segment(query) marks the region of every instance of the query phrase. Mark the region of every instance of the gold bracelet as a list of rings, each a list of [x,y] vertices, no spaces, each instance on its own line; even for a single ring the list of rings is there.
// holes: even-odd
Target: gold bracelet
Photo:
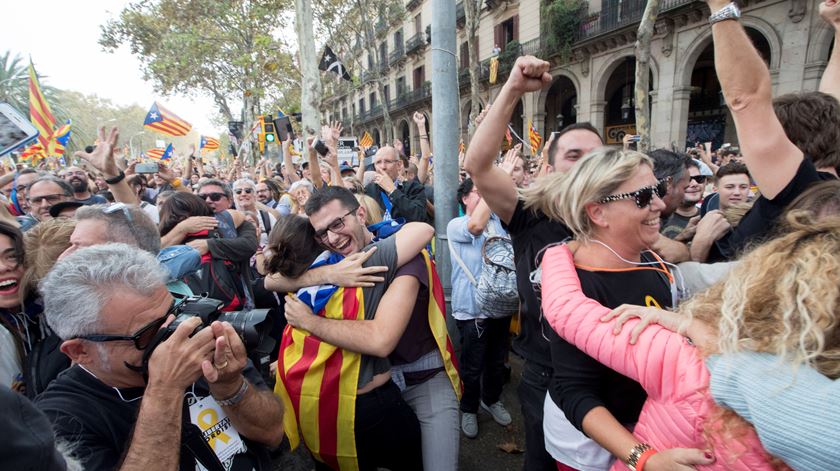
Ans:
[[[641,455],[646,451],[652,448],[649,444],[645,443],[640,443],[633,447],[629,453],[627,460],[627,465],[632,471],[636,471],[636,466]]]

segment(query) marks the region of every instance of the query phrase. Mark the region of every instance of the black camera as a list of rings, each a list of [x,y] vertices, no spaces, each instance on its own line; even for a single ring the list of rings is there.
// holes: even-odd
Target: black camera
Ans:
[[[272,322],[268,309],[255,309],[247,311],[235,311],[225,312],[221,311],[224,302],[210,298],[191,296],[176,301],[176,305],[171,313],[175,315],[175,319],[168,325],[160,329],[150,342],[143,354],[142,367],[134,368],[143,373],[144,377],[148,377],[148,363],[151,356],[157,346],[169,338],[179,325],[190,318],[197,317],[202,320],[201,324],[194,330],[190,336],[194,335],[202,329],[208,327],[215,321],[230,323],[233,328],[242,341],[251,360],[258,369],[267,368],[269,356],[273,349],[276,342],[269,334]]]

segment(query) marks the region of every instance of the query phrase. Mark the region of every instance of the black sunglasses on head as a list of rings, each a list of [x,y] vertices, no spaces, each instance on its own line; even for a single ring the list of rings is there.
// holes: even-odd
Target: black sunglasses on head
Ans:
[[[210,192],[212,193],[201,194],[197,195],[201,198],[205,200],[209,198],[212,202],[217,202],[221,200],[222,198],[226,196],[225,193],[217,192]]]
[[[161,317],[140,328],[137,332],[130,336],[103,334],[95,334],[75,337],[75,338],[99,343],[117,341],[132,341],[136,349],[142,351],[146,349],[155,335],[165,322],[169,315],[175,313],[177,309],[180,305],[180,301],[173,299],[172,303],[166,313]]]
[[[605,197],[598,201],[598,203],[603,204],[628,199],[634,199],[636,204],[640,208],[644,208],[651,204],[654,194],[660,198],[662,198],[667,194],[668,184],[669,184],[668,179],[663,179],[655,185],[651,185],[632,192],[610,195]]]

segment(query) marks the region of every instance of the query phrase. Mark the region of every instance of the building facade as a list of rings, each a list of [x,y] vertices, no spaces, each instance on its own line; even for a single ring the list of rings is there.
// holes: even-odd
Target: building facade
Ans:
[[[634,43],[645,0],[592,0],[576,15],[573,39],[552,50],[549,38],[558,32],[541,30],[546,22],[541,16],[554,1],[536,0],[487,0],[483,1],[477,37],[481,89],[479,109],[493,101],[518,55],[531,54],[550,61],[554,81],[540,92],[524,95],[512,118],[512,127],[526,139],[529,119],[543,136],[573,122],[588,121],[602,132],[607,143],[619,143],[625,133],[635,133],[633,88],[635,73]],[[683,148],[696,142],[712,141],[716,146],[737,140],[732,120],[722,98],[713,63],[713,49],[706,3],[698,0],[661,0],[651,51],[651,136],[654,147]],[[386,84],[383,98],[363,71],[359,83],[332,87],[322,109],[325,117],[340,121],[357,136],[368,130],[380,145],[384,130],[382,99],[387,103],[393,126],[391,134],[414,152],[419,148],[418,134],[411,118],[414,111],[423,112],[430,123],[432,105],[430,83],[442,78],[431,76],[431,0],[411,0],[406,3],[404,21],[379,28],[379,57],[388,57],[379,64]],[[741,0],[744,27],[769,66],[775,94],[816,90],[833,46],[834,30],[818,16],[818,3],[799,0]],[[468,118],[471,108],[463,5],[459,2],[456,8],[460,103],[439,105],[460,115],[462,139],[469,143]],[[496,54],[501,62],[497,83],[489,84],[489,59]]]

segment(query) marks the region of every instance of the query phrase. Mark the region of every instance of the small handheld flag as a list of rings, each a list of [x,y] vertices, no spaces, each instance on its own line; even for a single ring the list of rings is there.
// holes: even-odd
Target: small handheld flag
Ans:
[[[325,46],[325,49],[319,65],[320,70],[333,72],[340,77],[351,82],[351,78],[346,68],[331,49],[329,46]]]
[[[144,127],[171,136],[185,136],[192,128],[191,124],[185,121],[156,102],[152,106],[144,121]]]
[[[497,80],[499,67],[499,61],[498,57],[493,57],[490,62],[489,81],[490,84],[495,84]]]
[[[360,148],[361,147],[366,149],[372,146],[374,142],[372,137],[366,130],[359,141]]]
[[[213,150],[220,148],[220,142],[216,139],[211,137],[201,136],[200,143],[200,149]]]
[[[174,151],[172,144],[169,144],[165,149],[159,148],[151,149],[145,152],[145,156],[149,158],[157,160],[164,161],[170,160]]]
[[[531,154],[536,155],[539,147],[542,141],[541,135],[537,131],[534,127],[531,121],[529,119],[529,137],[531,149]]]
[[[48,155],[53,156],[61,156],[65,153],[65,148],[70,138],[71,132],[71,121],[67,119],[67,122],[56,130],[50,138],[47,150]]]

